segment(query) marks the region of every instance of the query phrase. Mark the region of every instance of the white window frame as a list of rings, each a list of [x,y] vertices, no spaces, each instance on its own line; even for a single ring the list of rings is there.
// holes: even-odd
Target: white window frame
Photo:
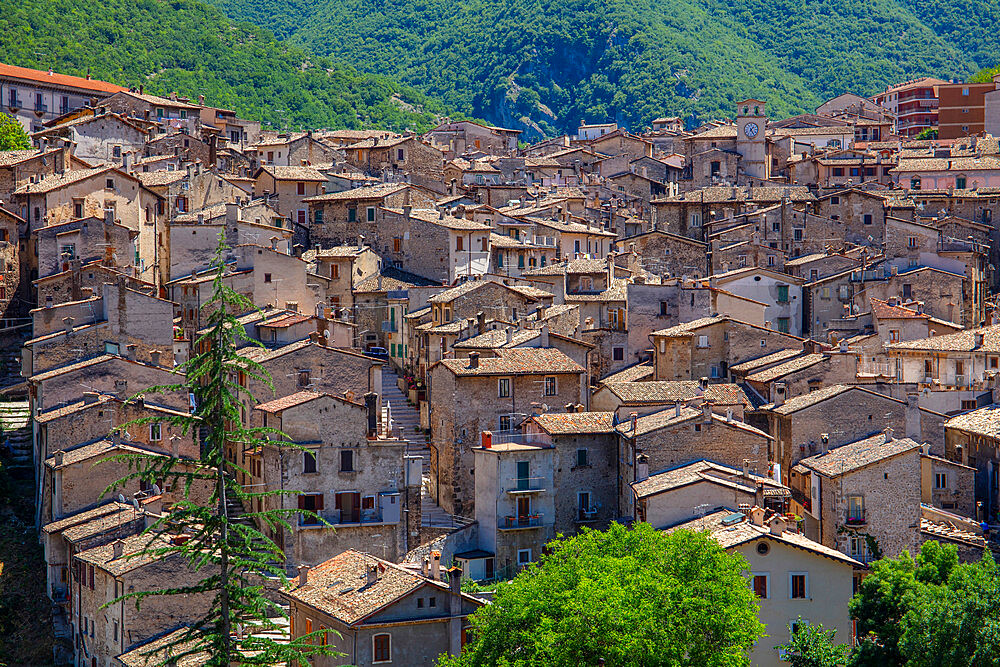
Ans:
[[[943,490],[948,488],[947,476],[947,472],[934,472],[934,490]],[[939,484],[939,480],[943,480],[943,483]]]
[[[810,590],[809,573],[802,571],[794,571],[788,573],[788,598],[791,600],[810,600]],[[793,597],[793,577],[802,575],[805,579],[805,596],[801,598]]]
[[[531,549],[519,549],[517,552],[517,564],[520,566],[529,564],[533,562]],[[522,560],[522,554],[527,554],[527,560]]]
[[[385,632],[372,635],[372,664],[386,664],[392,662],[392,643],[391,634]],[[385,636],[389,638],[389,660],[375,660],[375,639],[382,636]]]
[[[709,348],[710,346],[709,341],[709,337],[706,335],[699,335],[698,337],[697,348]]]

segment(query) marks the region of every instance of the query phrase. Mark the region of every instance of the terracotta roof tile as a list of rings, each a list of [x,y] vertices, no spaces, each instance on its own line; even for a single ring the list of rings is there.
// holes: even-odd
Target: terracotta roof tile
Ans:
[[[774,407],[773,404],[763,407],[777,414],[789,415],[801,410],[811,407],[829,399],[851,391],[865,392],[875,397],[902,403],[902,401],[857,385],[835,384],[797,396],[786,401],[780,406]]]
[[[0,76],[33,81],[38,83],[58,86],[71,87],[79,89],[110,94],[128,90],[123,87],[112,83],[88,78],[37,70],[0,63]]]
[[[544,431],[552,435],[579,434],[609,434],[614,432],[614,412],[579,412],[577,413],[547,413],[531,418]]]
[[[928,338],[889,344],[887,350],[897,350],[944,351],[957,352],[970,352],[974,350],[978,352],[995,354],[1000,352],[1000,325],[992,325],[985,327],[960,331],[953,333],[940,335]],[[983,337],[982,345],[977,346],[976,335],[980,333]]]
[[[700,481],[705,481],[734,487],[738,486],[746,488],[750,493],[754,492],[757,484],[783,490],[784,486],[768,478],[750,473],[746,476],[737,468],[707,460],[701,460],[652,474],[645,480],[632,483],[632,487],[638,497],[642,498],[678,488]]]
[[[480,358],[477,368],[470,367],[470,359],[445,359],[438,362],[457,376],[479,376],[529,374],[533,375],[548,374],[584,373],[585,369],[559,350],[554,348],[503,348],[497,350],[497,357]]]
[[[803,370],[827,360],[830,356],[820,353],[813,353],[804,355],[751,374],[746,377],[747,381],[752,381],[765,383],[773,381],[793,373]]]
[[[832,449],[827,452],[801,460],[798,465],[829,477],[836,477],[908,452],[920,449],[920,444],[908,438],[892,439],[887,443],[887,434],[881,433],[864,439]]]
[[[1000,438],[1000,405],[993,404],[957,415],[948,419],[945,423],[945,427],[957,429],[970,433],[996,438]]]
[[[404,183],[380,183],[375,185],[351,189],[339,192],[328,193],[307,198],[303,200],[308,203],[319,202],[338,201],[361,200],[374,200],[383,198],[404,190],[410,186]]]

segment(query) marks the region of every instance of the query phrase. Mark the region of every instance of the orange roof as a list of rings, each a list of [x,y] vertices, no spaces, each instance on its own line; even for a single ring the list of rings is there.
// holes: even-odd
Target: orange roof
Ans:
[[[886,301],[880,300],[873,297],[870,299],[872,310],[878,319],[926,319],[930,316],[907,307],[891,304]]]
[[[0,63],[0,77],[10,77],[58,86],[69,87],[99,92],[114,93],[127,90],[127,88],[103,81],[74,76],[55,73],[48,71],[43,71],[20,67]]]

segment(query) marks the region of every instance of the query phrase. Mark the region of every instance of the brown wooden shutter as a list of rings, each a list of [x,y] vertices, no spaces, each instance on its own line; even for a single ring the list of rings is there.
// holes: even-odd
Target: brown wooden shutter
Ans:
[[[335,509],[340,510],[342,509],[342,495],[344,495],[340,493],[336,493],[335,496]]]
[[[305,509],[305,496],[301,494],[297,497],[298,505],[298,509],[301,509],[299,510]]]
[[[324,508],[324,495],[319,493],[316,497],[316,506],[315,511],[322,511]]]

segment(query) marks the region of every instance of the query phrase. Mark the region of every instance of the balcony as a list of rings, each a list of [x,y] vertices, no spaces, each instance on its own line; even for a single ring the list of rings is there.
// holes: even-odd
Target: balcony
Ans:
[[[36,103],[34,107],[34,112],[41,114],[48,112],[48,106],[43,103]]]
[[[543,526],[543,517],[540,513],[530,515],[512,516],[510,515],[504,516],[497,526],[498,530],[519,530],[537,528]]]
[[[850,510],[845,513],[845,524],[850,527],[857,527],[866,525],[866,514],[864,509],[860,510],[854,509],[856,510]]]
[[[505,492],[509,494],[516,495],[538,493],[546,491],[546,485],[547,479],[543,477],[519,477],[506,479]]]
[[[21,108],[22,104],[20,98],[15,96],[10,96],[8,100],[8,108],[17,110]]]

